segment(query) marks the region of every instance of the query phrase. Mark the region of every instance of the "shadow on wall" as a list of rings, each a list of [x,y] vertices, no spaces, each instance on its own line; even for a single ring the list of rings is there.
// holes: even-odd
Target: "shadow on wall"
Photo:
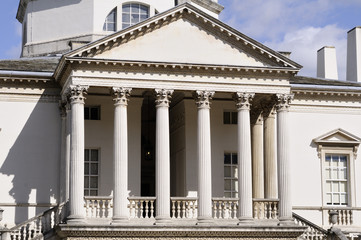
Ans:
[[[4,126],[3,130],[7,131],[13,135],[20,127],[21,121],[18,117],[23,118],[28,116],[26,122],[17,137],[0,169],[0,173],[13,177],[12,184],[12,188],[8,194],[13,197],[17,206],[15,209],[15,225],[29,219],[29,211],[28,204],[33,203],[49,205],[52,198],[57,199],[58,179],[60,152],[60,116],[58,108],[58,103],[52,102],[39,102],[35,104],[32,102],[11,102],[11,114],[8,113],[7,117],[11,118],[8,126]],[[35,214],[38,214],[47,209],[40,206],[35,206]],[[21,114],[25,108],[33,108],[30,115],[25,114]],[[18,113],[22,115],[15,115]]]

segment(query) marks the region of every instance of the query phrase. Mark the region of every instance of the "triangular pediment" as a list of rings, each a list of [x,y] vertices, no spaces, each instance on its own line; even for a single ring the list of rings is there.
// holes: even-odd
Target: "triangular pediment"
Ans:
[[[337,143],[341,144],[344,143],[356,145],[360,144],[361,140],[360,138],[344,130],[339,128],[325,134],[319,137],[314,139],[313,141],[318,144],[325,144],[330,143],[328,144]]]
[[[158,15],[138,24],[92,43],[67,54],[65,57],[79,57],[101,59],[155,62],[189,63],[193,64],[218,65],[223,65],[280,68],[300,69],[301,66],[278,53],[266,47],[252,39],[236,31],[218,20],[213,18],[190,4],[185,3],[164,13]]]

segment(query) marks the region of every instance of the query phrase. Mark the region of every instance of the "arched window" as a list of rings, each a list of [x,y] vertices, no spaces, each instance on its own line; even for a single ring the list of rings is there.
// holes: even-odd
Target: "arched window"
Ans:
[[[127,4],[122,5],[122,27],[123,29],[146,19],[149,17],[149,7],[141,4],[135,3],[131,3]]]
[[[105,20],[103,27],[103,30],[106,31],[116,31],[117,29],[116,23],[117,21],[117,15],[116,8],[114,8],[108,15]]]

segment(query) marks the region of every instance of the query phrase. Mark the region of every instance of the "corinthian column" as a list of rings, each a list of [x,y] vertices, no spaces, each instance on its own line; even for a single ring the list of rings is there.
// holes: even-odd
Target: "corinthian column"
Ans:
[[[279,221],[287,223],[292,223],[292,209],[291,192],[291,188],[290,155],[290,139],[288,115],[288,111],[290,102],[293,98],[293,95],[287,94],[278,94],[277,97],[278,102],[276,106],[277,108],[277,144],[278,166],[278,180],[279,202]]]
[[[70,86],[71,117],[71,132],[70,137],[71,141],[70,160],[70,200],[69,198],[70,215],[68,218],[70,222],[76,222],[80,221],[85,218],[84,207],[84,103],[85,97],[83,96],[87,93],[88,86]]]
[[[127,112],[127,107],[130,94],[131,90],[130,88],[113,88],[113,92],[115,96],[114,101],[115,101],[114,118],[114,141],[113,145],[114,161],[113,160],[114,168],[114,185],[113,208],[113,223],[120,222],[129,218],[128,201],[127,196],[128,198],[128,139]]]
[[[253,221],[253,213],[252,190],[252,170],[251,141],[250,118],[250,101],[253,99],[254,95],[253,93],[236,93],[234,96],[238,112],[238,192],[239,200],[238,217],[240,222],[249,222]]]
[[[206,91],[196,91],[194,95],[198,109],[198,124],[197,122],[198,130],[198,195],[198,222],[201,223],[212,222],[212,199],[211,162],[211,143],[210,120],[210,99],[214,96],[214,92]]]
[[[155,91],[156,98],[155,102],[156,106],[156,219],[158,223],[167,222],[170,220],[170,157],[169,124],[169,106],[171,95],[173,92],[173,90],[157,89]]]
[[[265,180],[265,198],[270,199],[277,199],[278,197],[277,169],[276,146],[276,125],[275,118],[276,112],[275,108],[272,104],[269,108],[265,110],[264,119],[264,158]]]
[[[264,137],[263,130],[263,115],[261,111],[257,110],[255,114],[256,119],[252,127],[252,177],[253,181],[252,185],[253,195],[254,198],[260,199],[264,198],[264,154],[263,135]]]

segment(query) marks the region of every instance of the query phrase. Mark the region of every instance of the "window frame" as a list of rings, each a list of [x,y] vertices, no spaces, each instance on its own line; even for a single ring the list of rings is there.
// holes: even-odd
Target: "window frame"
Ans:
[[[120,4],[117,5],[108,11],[104,19],[102,27],[102,31],[104,32],[108,32],[109,33],[114,31],[105,31],[104,29],[104,25],[106,22],[107,18],[112,11],[115,10],[116,20],[115,32],[119,31],[123,29],[123,20],[122,22],[123,16],[123,5],[130,4],[139,4],[148,8],[148,18],[152,17],[157,14],[158,14],[158,12],[154,7],[154,6],[143,2],[137,1],[127,1],[129,2],[124,2]]]
[[[101,120],[101,106],[99,105],[85,105],[84,108],[84,116],[84,120],[99,121]],[[91,118],[92,114],[91,113],[91,109],[95,109],[96,107],[98,110],[98,117],[97,119],[93,119]],[[85,109],[88,108],[89,108],[89,115],[88,117],[90,118],[86,118],[85,111],[86,111]]]
[[[223,125],[237,125],[238,123],[238,112],[234,110],[223,110]],[[229,114],[229,123],[226,123],[225,114]]]
[[[239,194],[238,189],[238,153],[236,152],[224,152],[223,157],[223,193],[224,197],[229,198],[236,198],[240,197],[237,195]],[[226,177],[224,173],[225,171],[225,167],[231,167],[231,177]],[[225,180],[231,180],[231,188],[230,190],[226,190],[225,187]],[[225,161],[225,156],[226,154],[230,154],[231,159],[231,163],[230,164],[226,164]],[[236,176],[232,177],[232,170],[234,167],[237,168],[237,172]],[[235,154],[236,157],[236,161],[237,161],[234,165],[232,162],[232,158]],[[232,189],[232,182],[235,182],[234,187],[234,189]],[[230,197],[226,197],[226,193],[230,193]]]
[[[361,138],[358,137],[340,128],[338,128],[323,135],[317,138],[313,139],[313,141],[317,146],[318,157],[320,161],[321,173],[321,179],[322,201],[322,205],[326,207],[335,207],[339,208],[346,207],[354,207],[356,203],[355,170],[355,163],[357,156],[357,151],[359,146],[361,142]],[[347,172],[348,176],[347,197],[347,205],[328,205],[326,201],[326,174],[325,170],[326,166],[326,154],[341,155],[347,155]]]
[[[84,190],[84,196],[88,197],[89,196],[99,196],[100,188],[100,167],[101,153],[100,148],[85,148],[84,151],[84,187],[83,192]],[[98,154],[98,159],[96,162],[98,166],[97,167],[98,171],[97,175],[90,174],[90,173],[86,175],[85,172],[85,165],[87,162],[91,163],[95,161],[85,161],[86,150],[90,151],[93,150],[97,150]],[[90,185],[90,179],[89,182],[89,187],[86,187],[85,184],[85,177],[93,177],[91,176],[96,176],[97,178],[97,188],[91,188]],[[96,190],[97,191],[97,195],[90,195],[90,191],[92,190]],[[85,194],[86,191],[88,191],[89,195]],[[91,154],[90,156],[89,160],[91,158]],[[89,169],[91,169],[90,166]]]

